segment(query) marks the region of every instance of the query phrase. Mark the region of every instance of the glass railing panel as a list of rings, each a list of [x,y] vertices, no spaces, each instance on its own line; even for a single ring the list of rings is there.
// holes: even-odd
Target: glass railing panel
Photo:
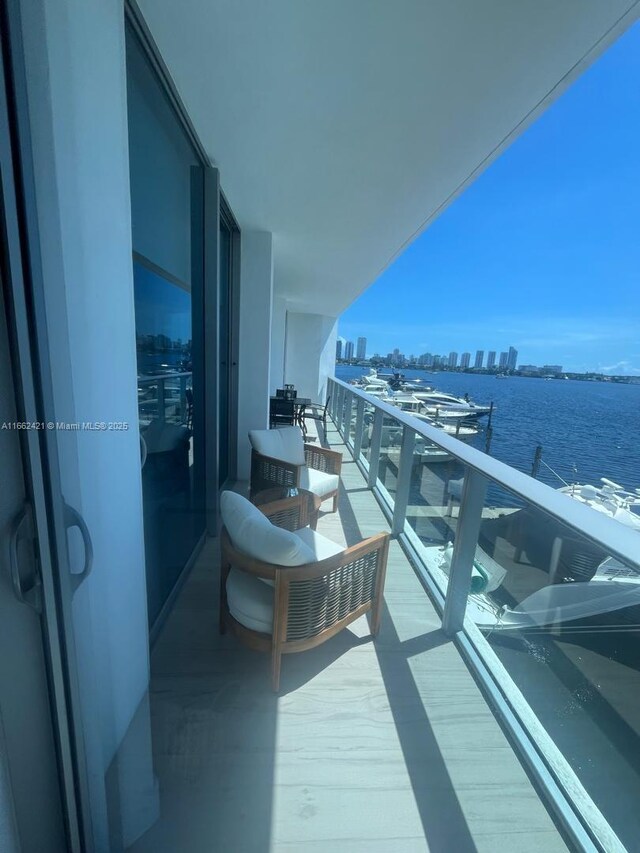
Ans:
[[[379,460],[378,479],[392,498],[396,495],[403,431],[403,425],[395,418],[385,414],[383,418],[380,449]]]
[[[158,381],[149,381],[139,378],[138,383],[138,405],[140,428],[143,429],[153,422],[159,419],[163,410],[161,402],[162,399],[161,386]]]
[[[624,564],[586,536],[492,483],[488,488],[479,533],[466,612],[471,633],[480,639],[476,646],[491,668],[498,659],[573,773],[627,849],[635,849],[640,832],[640,728],[640,566]],[[630,526],[637,525],[640,538],[640,518],[618,497],[619,508],[613,507],[614,495],[608,508]],[[450,570],[451,546],[441,548],[439,571],[446,576]]]
[[[361,442],[361,452],[366,461],[370,463],[371,443],[376,409],[373,403],[366,402],[364,406],[364,411],[362,427]]]
[[[406,516],[407,523],[419,539],[421,558],[443,592],[447,585],[447,575],[438,571],[443,550],[447,546],[453,546],[458,521],[459,504],[465,469],[456,459],[437,445],[417,434],[415,442],[410,490]]]

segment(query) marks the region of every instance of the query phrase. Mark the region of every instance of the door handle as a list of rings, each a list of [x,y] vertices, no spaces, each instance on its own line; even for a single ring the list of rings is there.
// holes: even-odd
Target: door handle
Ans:
[[[82,516],[76,509],[65,503],[64,506],[64,520],[67,531],[73,527],[78,527],[82,537],[84,546],[84,563],[82,571],[77,573],[70,573],[72,590],[75,592],[83,581],[88,577],[91,571],[93,563],[93,546],[90,534],[87,526]]]
[[[34,543],[35,539],[35,529],[32,508],[27,502],[15,518],[10,528],[9,553],[9,558],[11,577],[14,593],[18,601],[30,607],[38,613],[42,612],[42,585]],[[23,584],[23,578],[20,570],[19,543],[24,540],[30,541],[33,553],[34,574],[31,583],[28,587]]]
[[[10,528],[9,551],[9,561],[12,584],[16,598],[33,609],[38,613],[42,613],[42,582],[35,544],[36,535],[32,507],[27,502],[14,520]],[[78,573],[70,573],[72,591],[75,592],[91,571],[93,563],[93,545],[86,523],[78,511],[64,503],[64,521],[66,530],[76,526],[80,531],[84,546],[84,562],[82,571]],[[23,541],[30,541],[34,557],[34,572],[30,584],[26,585],[20,567],[19,545]]]

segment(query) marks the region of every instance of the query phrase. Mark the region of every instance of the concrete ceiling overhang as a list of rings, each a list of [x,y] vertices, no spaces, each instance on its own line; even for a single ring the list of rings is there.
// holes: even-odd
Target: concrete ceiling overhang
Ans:
[[[142,11],[207,152],[220,170],[222,188],[242,228],[272,231],[274,238],[274,271],[276,292],[305,309],[336,316],[343,311],[436,216],[594,59],[638,16],[638,3],[627,0],[316,0],[139,0]]]

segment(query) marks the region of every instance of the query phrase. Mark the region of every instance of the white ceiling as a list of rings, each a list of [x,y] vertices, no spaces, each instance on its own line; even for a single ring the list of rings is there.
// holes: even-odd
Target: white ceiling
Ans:
[[[506,144],[637,16],[638,3],[628,0],[312,0],[138,0],[205,148],[221,171],[221,184],[241,227],[271,231],[274,235],[276,292],[314,312],[338,316]]]

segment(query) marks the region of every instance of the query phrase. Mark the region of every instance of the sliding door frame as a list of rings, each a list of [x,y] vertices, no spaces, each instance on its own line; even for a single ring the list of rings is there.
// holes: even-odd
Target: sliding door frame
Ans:
[[[3,166],[3,184],[0,189],[6,235],[6,252],[9,269],[6,283],[11,343],[15,353],[15,385],[18,416],[26,422],[43,424],[55,420],[54,398],[46,315],[44,285],[32,158],[31,127],[20,5],[0,0],[1,69],[0,84],[2,101],[7,93],[8,102],[1,105],[2,116],[9,119],[9,127],[1,135]],[[21,435],[27,497],[32,506],[43,604],[41,618],[60,781],[69,851],[93,851],[93,832],[73,624],[72,601],[74,594],[67,541],[67,526],[55,431],[49,428],[23,431]]]

